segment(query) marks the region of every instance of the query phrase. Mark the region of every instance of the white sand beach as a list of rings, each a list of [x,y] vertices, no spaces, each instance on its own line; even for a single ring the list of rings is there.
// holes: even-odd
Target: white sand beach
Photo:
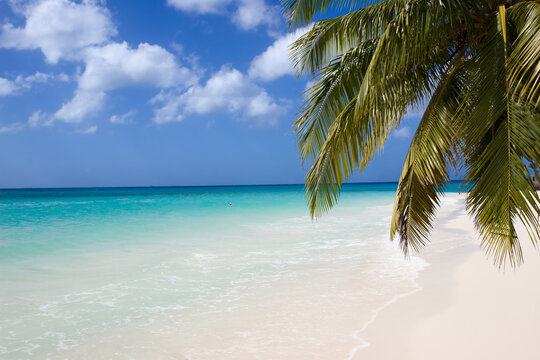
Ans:
[[[540,354],[540,283],[538,279],[540,272],[540,254],[533,247],[524,229],[520,229],[520,238],[524,253],[524,264],[517,269],[499,270],[479,247],[472,220],[464,213],[464,198],[461,194],[460,201],[453,206],[443,206],[427,249],[421,254],[431,265],[422,272],[418,280],[422,290],[403,298],[382,310],[374,321],[361,335],[370,345],[357,352],[353,359],[491,359],[540,359]],[[460,245],[456,248],[439,252],[438,248],[451,239]]]

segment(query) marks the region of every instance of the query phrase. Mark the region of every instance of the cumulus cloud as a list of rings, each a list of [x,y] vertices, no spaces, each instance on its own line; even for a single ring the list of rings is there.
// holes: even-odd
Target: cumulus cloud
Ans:
[[[411,137],[412,135],[411,130],[406,126],[404,126],[400,128],[393,131],[392,134],[395,138],[402,139],[407,139]]]
[[[216,73],[203,85],[198,84],[181,93],[162,92],[152,101],[163,105],[155,111],[154,121],[160,124],[175,121],[180,121],[187,115],[193,114],[200,115],[218,112],[225,112],[233,114],[239,114],[242,120],[252,125],[274,125],[277,121],[277,117],[282,113],[283,109],[265,90],[254,83],[246,76],[236,69],[225,66]]]
[[[410,118],[421,118],[423,115],[427,106],[427,104],[420,104],[422,105],[410,107],[407,112],[405,116],[405,117]]]
[[[283,111],[283,104],[275,100],[261,87],[255,83],[254,79],[267,79],[275,77],[266,68],[263,75],[254,75],[264,60],[253,61],[249,76],[229,67],[224,67],[204,83],[200,83],[201,71],[187,60],[187,65],[181,64],[178,58],[163,47],[146,43],[130,46],[127,42],[112,41],[117,32],[103,1],[83,0],[79,2],[68,0],[37,0],[32,2],[11,4],[25,19],[24,25],[18,26],[8,23],[0,29],[0,48],[28,50],[40,50],[48,63],[56,63],[61,60],[81,64],[81,70],[72,78],[78,82],[72,98],[66,101],[55,113],[45,114],[39,111],[33,113],[22,127],[34,127],[52,124],[55,120],[70,123],[82,123],[94,116],[105,106],[109,92],[128,86],[147,86],[157,88],[161,91],[152,101],[156,106],[153,122],[160,123],[179,121],[189,115],[201,115],[219,112],[233,114],[252,125],[272,125]],[[198,13],[225,13],[242,29],[252,29],[262,24],[273,25],[278,19],[277,7],[267,5],[264,0],[168,0],[168,4],[180,10]],[[53,80],[68,81],[69,77],[64,74],[56,75],[37,73],[33,75],[11,79],[0,78],[0,96],[11,95],[22,89],[29,88],[35,83],[41,83]],[[109,121],[116,124],[126,123],[135,114],[133,110],[127,113],[110,116]],[[97,128],[92,126],[83,132],[94,133]],[[261,54],[265,59],[270,55]]]
[[[97,125],[94,125],[87,128],[80,130],[77,131],[77,133],[82,134],[94,134],[97,130],[98,129]]]
[[[0,78],[0,96],[16,95],[22,90],[31,88],[33,84],[38,83],[46,83],[52,80],[64,81],[68,81],[69,78],[64,74],[62,73],[58,75],[54,74],[47,74],[39,72],[34,73],[36,74],[26,76],[18,75],[14,80],[10,80],[5,78]]]
[[[278,6],[270,6],[266,4],[265,0],[167,0],[167,4],[181,11],[199,14],[223,14],[231,17],[233,23],[243,30],[250,30],[262,25],[274,26],[279,22],[280,14]]]
[[[0,96],[5,96],[13,94],[15,91],[15,87],[13,82],[9,80],[4,78],[0,78]]]
[[[171,92],[165,92],[161,91],[157,96],[153,98],[151,102],[161,104],[161,107],[154,110],[154,114],[153,121],[158,124],[163,124],[173,122],[179,122],[183,120],[183,116],[182,112],[185,100],[181,93]]]
[[[5,133],[14,133],[19,132],[28,128],[35,128],[39,126],[49,126],[52,124],[52,120],[51,116],[40,111],[36,111],[30,115],[27,122],[15,122],[10,124],[2,125],[0,123],[0,134]]]
[[[53,116],[57,119],[69,123],[77,123],[81,122],[90,114],[96,112],[102,108],[106,97],[105,92],[99,91],[88,91],[79,89],[75,92],[75,96],[68,102],[63,105]]]
[[[32,113],[28,120],[28,124],[32,127],[37,127],[41,123],[42,113],[41,111],[34,111],[36,112]]]
[[[52,125],[53,120],[50,115],[46,114],[39,110],[32,113],[28,120],[28,125],[33,128],[44,125],[47,126]]]
[[[317,83],[316,80],[310,80],[306,82],[304,90],[305,93],[309,92],[312,87]]]
[[[167,4],[179,10],[187,12],[191,12],[199,14],[218,13],[224,10],[226,6],[234,0],[167,0]]]
[[[268,6],[264,0],[238,0],[238,6],[232,18],[234,23],[240,28],[246,30],[254,29],[260,25],[274,26],[278,24],[280,17],[279,7],[275,6]]]
[[[305,27],[296,30],[295,32],[289,33],[279,38],[262,53],[254,58],[251,63],[248,73],[251,78],[258,79],[265,81],[269,81],[274,80],[285,75],[292,75],[295,73],[289,58],[289,46],[301,36],[309,31],[309,27]]]
[[[194,84],[197,80],[197,76],[187,68],[180,66],[173,55],[162,47],[145,43],[139,44],[137,48],[131,48],[124,42],[122,43],[112,43],[101,46],[88,47],[84,52],[85,69],[78,79],[78,88],[73,99],[63,105],[61,109],[56,112],[55,117],[60,120],[67,122],[81,122],[89,115],[101,109],[106,98],[106,92],[128,86],[137,85],[144,85],[162,88],[167,88],[175,86],[188,86]]]
[[[10,23],[3,25],[0,35],[0,47],[7,48],[32,50],[33,49],[40,49],[49,63],[56,63],[62,58],[76,58],[81,50],[89,46],[103,44],[116,34],[116,29],[111,20],[108,10],[92,1],[85,1],[81,3],[77,3],[66,0],[47,0],[39,2],[31,2],[23,11],[26,21],[24,27],[16,27]]]
[[[51,125],[51,118],[49,115],[45,114],[40,111],[35,111],[29,118],[27,122],[15,122],[10,124],[4,125],[0,125],[0,134],[5,133],[14,133],[19,132],[28,128],[28,127],[33,128],[44,125]]]
[[[21,122],[17,122],[13,123],[5,125],[0,125],[0,134],[7,133],[13,133],[18,132],[24,129],[25,128],[25,124]]]
[[[26,19],[24,26],[16,27],[11,24],[4,25],[0,34],[0,47],[18,49],[40,49],[49,63],[57,63],[60,59],[84,64],[84,70],[77,78],[77,88],[72,99],[65,103],[53,116],[57,120],[74,123],[82,122],[90,115],[99,111],[106,101],[107,92],[124,87],[141,85],[166,89],[172,87],[186,87],[195,84],[198,78],[195,72],[179,64],[175,56],[161,46],[142,43],[135,47],[131,47],[125,42],[114,42],[110,39],[117,34],[108,10],[100,2],[89,0],[78,2],[66,0],[45,0],[31,2],[24,6],[17,8]],[[28,87],[34,82],[46,81],[48,75],[37,73],[31,78],[18,78],[12,81],[0,77],[0,96],[13,94],[19,89]]]
[[[16,82],[22,87],[30,87],[34,83],[46,83],[56,78],[57,76],[53,74],[48,74],[37,72],[35,74],[24,77],[20,75],[16,77]],[[62,81],[67,81],[65,74],[61,74],[57,77]]]
[[[123,114],[112,115],[109,119],[109,121],[113,124],[125,124],[129,122],[130,118],[131,118],[136,114],[136,110],[131,110]]]
[[[178,65],[175,56],[160,46],[143,43],[132,49],[124,42],[122,43],[112,43],[99,47],[90,47],[84,52],[85,64],[85,69],[79,80],[79,87],[86,90],[107,91],[131,85],[144,84],[159,87],[169,87],[183,83],[189,84],[195,82],[196,78],[189,69]]]

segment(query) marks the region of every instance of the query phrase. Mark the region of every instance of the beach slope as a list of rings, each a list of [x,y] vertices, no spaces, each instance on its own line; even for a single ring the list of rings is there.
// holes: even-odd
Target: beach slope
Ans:
[[[540,359],[540,280],[540,255],[533,247],[524,229],[520,229],[520,237],[524,252],[525,263],[515,270],[510,268],[502,270],[494,266],[480,248],[472,221],[465,213],[464,198],[461,194],[455,203],[443,205],[431,237],[432,242],[422,255],[431,265],[422,272],[418,281],[423,290],[404,298],[380,312],[376,320],[361,335],[370,345],[355,354],[354,359],[476,359]]]

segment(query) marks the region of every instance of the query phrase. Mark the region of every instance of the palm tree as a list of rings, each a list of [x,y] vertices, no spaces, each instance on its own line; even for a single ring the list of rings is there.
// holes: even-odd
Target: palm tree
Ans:
[[[527,163],[540,163],[540,0],[397,0],[375,1],[343,0],[285,0],[283,5],[290,27],[310,26],[310,30],[291,46],[290,55],[297,72],[312,74],[315,83],[307,92],[305,103],[295,124],[301,158],[313,162],[306,176],[306,190],[311,216],[318,217],[336,203],[343,182],[356,170],[362,171],[410,109],[426,107],[407,154],[397,190],[390,232],[391,240],[398,234],[403,252],[417,251],[425,245],[441,195],[450,179],[450,171],[462,169],[465,173],[466,205],[482,238],[482,246],[500,267],[509,262],[513,267],[522,263],[522,253],[515,226],[518,221],[523,222],[533,243],[537,244],[540,238],[540,200],[528,178]],[[344,15],[313,22],[313,18],[328,10],[343,13],[343,9],[350,11]]]

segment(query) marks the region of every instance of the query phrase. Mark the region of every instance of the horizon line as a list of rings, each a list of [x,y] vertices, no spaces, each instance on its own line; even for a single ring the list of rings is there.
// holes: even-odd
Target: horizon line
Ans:
[[[238,184],[230,185],[232,184],[216,185],[147,185],[125,186],[79,186],[45,187],[24,187],[0,188],[0,191],[19,190],[34,190],[73,189],[111,189],[134,188],[198,188],[227,187],[253,187],[276,186],[305,186],[305,183],[283,183],[281,184]],[[380,182],[354,182],[341,184],[342,186],[355,185],[364,185],[387,184],[398,184],[399,181],[382,181]],[[455,180],[451,180],[447,183],[460,182],[464,180],[457,179]]]

